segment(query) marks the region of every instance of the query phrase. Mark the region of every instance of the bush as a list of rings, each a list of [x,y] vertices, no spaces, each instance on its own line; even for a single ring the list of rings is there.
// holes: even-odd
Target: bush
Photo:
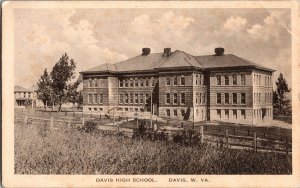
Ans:
[[[82,130],[88,133],[95,131],[97,124],[95,122],[91,121],[87,121],[87,123],[86,121],[82,129]]]

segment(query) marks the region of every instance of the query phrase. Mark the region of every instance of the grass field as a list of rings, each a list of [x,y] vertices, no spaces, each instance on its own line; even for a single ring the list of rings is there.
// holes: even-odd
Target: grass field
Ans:
[[[218,149],[208,145],[204,145],[197,147],[186,147],[173,143],[157,142],[145,140],[133,140],[114,133],[104,132],[97,130],[91,133],[87,133],[74,129],[69,129],[54,130],[42,125],[41,126],[25,125],[15,124],[15,173],[18,174],[291,174],[292,170],[291,156],[287,157],[277,153],[253,153],[253,151],[228,149]]]

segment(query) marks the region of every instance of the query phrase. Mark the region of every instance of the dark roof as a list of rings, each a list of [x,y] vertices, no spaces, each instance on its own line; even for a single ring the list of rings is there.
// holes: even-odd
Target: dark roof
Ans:
[[[225,54],[221,56],[210,55],[202,56],[194,56],[182,51],[177,50],[172,52],[170,56],[165,56],[161,53],[154,53],[147,55],[139,55],[135,57],[113,64],[108,64],[106,63],[82,72],[82,73],[103,72],[126,72],[133,71],[131,72],[141,71],[145,71],[157,69],[171,68],[186,67],[194,67],[202,69],[209,69],[231,67],[248,67],[260,69],[270,71],[275,71],[273,70],[254,63],[248,60],[239,57],[232,54]]]
[[[196,56],[196,58],[200,64],[202,64],[205,68],[209,69],[216,68],[238,67],[251,67],[259,69],[261,69],[269,71],[274,71],[273,69],[267,68],[263,66],[257,64],[245,59],[232,54],[225,54],[221,56],[212,55],[200,56]]]
[[[19,86],[14,86],[14,91],[17,92],[29,92],[31,91],[23,87]]]

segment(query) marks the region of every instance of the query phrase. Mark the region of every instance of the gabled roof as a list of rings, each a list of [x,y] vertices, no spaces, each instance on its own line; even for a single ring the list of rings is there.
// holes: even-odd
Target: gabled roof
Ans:
[[[19,86],[14,86],[14,91],[17,92],[29,92],[31,91],[23,87]]]
[[[172,68],[187,67],[194,67],[202,69],[230,68],[231,67],[242,67],[255,68],[270,71],[275,71],[273,70],[254,63],[248,60],[239,57],[232,54],[226,54],[219,56],[214,55],[196,56],[187,53],[182,51],[176,50],[168,56],[163,56],[163,53],[154,53],[146,55],[139,55],[129,59],[113,64],[108,64],[106,63],[82,72],[82,73],[105,72],[127,72],[146,71],[158,69]]]
[[[198,56],[196,56],[196,58],[200,64],[202,64],[205,68],[209,69],[216,68],[238,67],[251,67],[265,70],[270,71],[274,71],[273,69],[267,68],[263,66],[257,64],[243,58],[236,56],[232,54],[225,54],[221,56],[212,55]]]

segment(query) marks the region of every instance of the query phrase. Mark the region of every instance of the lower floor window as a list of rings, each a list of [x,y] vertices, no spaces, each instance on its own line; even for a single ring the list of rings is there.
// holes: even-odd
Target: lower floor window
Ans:
[[[181,116],[184,116],[185,114],[185,110],[183,108],[181,111]]]
[[[177,116],[177,109],[174,109],[174,116]]]
[[[246,119],[245,110],[241,110],[241,115],[242,119]]]
[[[170,109],[166,109],[167,116],[170,116]]]
[[[219,109],[217,109],[217,116],[220,120],[221,118],[221,110]]]
[[[229,119],[229,110],[225,110],[225,118],[228,119]]]

